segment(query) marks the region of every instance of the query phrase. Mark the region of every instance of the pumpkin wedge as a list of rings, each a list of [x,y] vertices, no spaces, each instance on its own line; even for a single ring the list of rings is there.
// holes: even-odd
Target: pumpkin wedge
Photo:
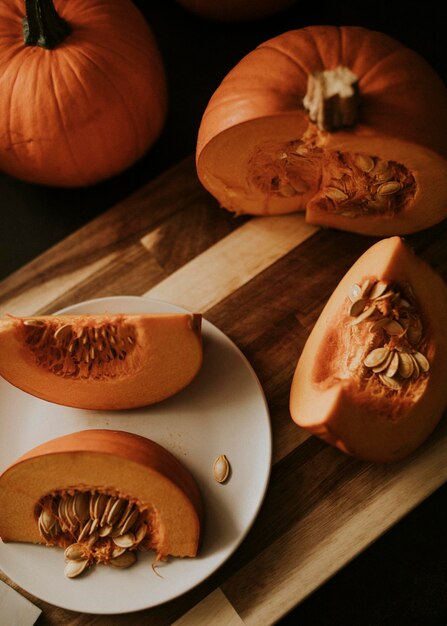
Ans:
[[[0,317],[0,375],[17,387],[35,396],[58,404],[87,409],[122,409],[144,406],[164,399],[176,393],[190,383],[199,370],[202,362],[201,319],[200,314],[183,314],[107,315],[63,315],[27,317]]]
[[[203,115],[198,136],[196,160],[199,179],[223,207],[238,214],[266,215],[305,211],[307,222],[370,235],[383,236],[415,232],[437,223],[447,216],[447,89],[436,73],[422,57],[384,34],[358,27],[314,26],[287,32],[262,44],[240,61],[224,79],[213,95]]]
[[[389,462],[404,458],[415,450],[434,429],[447,405],[447,334],[447,286],[439,276],[407,247],[398,236],[378,242],[362,255],[340,282],[323,310],[306,343],[299,360],[291,386],[290,409],[293,420],[300,426],[342,450],[359,458],[379,462]]]
[[[167,450],[153,441],[131,433],[100,429],[82,431],[53,439],[29,451],[7,468],[0,477],[0,538],[6,542],[28,542],[63,547],[67,561],[66,575],[73,578],[94,563],[104,563],[126,568],[136,561],[136,549],[150,549],[155,551],[158,558],[196,556],[200,543],[202,520],[202,503],[199,490],[190,472]]]

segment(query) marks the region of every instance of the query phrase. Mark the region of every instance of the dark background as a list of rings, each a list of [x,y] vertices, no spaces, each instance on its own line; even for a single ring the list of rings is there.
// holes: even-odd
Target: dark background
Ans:
[[[441,2],[374,2],[370,0],[311,2],[298,1],[295,5],[271,17],[242,23],[219,24],[194,16],[170,0],[136,0],[137,4],[148,20],[158,42],[166,68],[170,103],[167,121],[159,140],[142,160],[120,175],[100,184],[85,189],[54,189],[27,184],[0,173],[0,280],[186,156],[194,152],[200,119],[210,97],[228,71],[247,53],[260,43],[287,30],[315,24],[359,25],[387,33],[418,52],[432,65],[447,84],[445,20],[440,15]],[[280,624],[370,626],[442,626],[447,625],[447,485],[440,489],[282,620]]]

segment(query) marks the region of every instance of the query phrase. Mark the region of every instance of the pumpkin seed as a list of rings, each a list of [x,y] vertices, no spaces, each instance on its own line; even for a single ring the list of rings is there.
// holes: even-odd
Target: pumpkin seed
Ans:
[[[369,293],[369,298],[373,300],[374,300],[384,294],[386,290],[388,287],[388,283],[384,281],[380,280],[379,279],[372,287],[370,292]]]
[[[418,362],[415,358],[413,354],[410,354],[410,355],[412,359],[414,368],[412,378],[415,379],[419,378],[421,371],[420,372],[420,367]]]
[[[64,555],[67,560],[73,560],[77,561],[85,559],[84,553],[85,555],[85,549],[82,545],[78,543],[74,543],[67,547],[64,552]]]
[[[353,284],[355,285],[352,285],[349,291],[349,299],[353,302],[357,301],[360,298],[361,294],[361,287],[357,284]]]
[[[400,182],[396,181],[389,181],[381,184],[377,189],[377,193],[380,195],[390,195],[396,193],[402,189],[402,186]]]
[[[353,302],[351,306],[349,311],[349,315],[353,317],[356,317],[362,313],[364,309],[367,302],[367,300],[363,298],[359,298],[359,299]]]
[[[399,374],[402,378],[406,379],[411,377],[414,371],[413,359],[412,359],[411,355],[405,352],[399,352],[399,366],[398,370]]]
[[[355,165],[362,171],[366,173],[371,172],[375,166],[375,162],[373,158],[367,155],[360,154],[356,154],[354,158]]]
[[[69,578],[74,578],[84,572],[88,566],[89,562],[87,558],[83,560],[70,560],[66,563],[64,571],[65,576]]]
[[[389,388],[393,390],[399,390],[401,389],[401,385],[395,378],[391,378],[384,374],[379,374],[379,377],[383,384],[384,384]]]
[[[362,322],[370,317],[377,311],[376,307],[373,305],[369,307],[359,315],[352,321],[351,322],[351,326],[354,326]]]
[[[324,190],[324,194],[329,198],[335,202],[342,202],[348,199],[348,195],[346,193],[339,189],[335,187],[326,187]]]
[[[121,568],[125,568],[129,567],[135,563],[137,559],[136,553],[132,551],[133,552],[126,551],[121,555],[115,558],[110,559],[109,563],[115,567]]]
[[[377,366],[373,367],[372,370],[375,373],[383,372],[388,369],[389,366],[393,358],[393,352],[390,352],[386,359],[381,363]]]
[[[399,354],[396,350],[392,354],[392,358],[388,367],[383,374],[387,376],[387,377],[392,378],[395,376],[398,371],[399,363],[400,359],[399,358]]]
[[[113,543],[117,546],[123,548],[127,548],[132,547],[135,543],[135,536],[134,534],[129,532],[123,535],[113,538]]]
[[[213,474],[216,481],[220,483],[224,483],[227,479],[229,475],[230,471],[230,465],[228,460],[225,455],[219,455],[214,462],[213,467]]]
[[[419,352],[416,352],[411,355],[418,365],[420,370],[424,373],[428,372],[430,367],[429,361],[428,360],[423,354]]]
[[[390,351],[387,347],[382,347],[374,349],[370,352],[364,360],[364,365],[369,368],[376,367],[383,363],[388,356]]]
[[[383,326],[384,330],[386,331],[388,335],[392,336],[397,335],[402,335],[404,332],[404,328],[395,320],[390,320],[388,323]]]

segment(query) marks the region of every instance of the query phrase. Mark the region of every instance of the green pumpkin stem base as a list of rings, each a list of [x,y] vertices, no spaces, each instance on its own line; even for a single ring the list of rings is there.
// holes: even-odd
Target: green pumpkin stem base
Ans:
[[[57,14],[52,0],[25,0],[25,5],[26,15],[23,19],[23,29],[25,45],[34,46],[39,46],[48,49],[52,49],[56,47],[70,34],[72,29],[68,23]]]

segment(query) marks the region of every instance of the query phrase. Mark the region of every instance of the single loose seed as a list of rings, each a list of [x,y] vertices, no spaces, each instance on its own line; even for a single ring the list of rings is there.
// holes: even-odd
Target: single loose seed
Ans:
[[[228,460],[225,455],[219,455],[214,462],[213,467],[213,474],[216,481],[220,483],[224,483],[227,479],[229,475],[230,471],[230,465]]]
[[[105,537],[109,535],[113,530],[113,526],[107,524],[99,528],[99,536],[101,537]]]
[[[120,556],[126,552],[126,548],[115,547],[112,552],[111,558],[116,558]]]

